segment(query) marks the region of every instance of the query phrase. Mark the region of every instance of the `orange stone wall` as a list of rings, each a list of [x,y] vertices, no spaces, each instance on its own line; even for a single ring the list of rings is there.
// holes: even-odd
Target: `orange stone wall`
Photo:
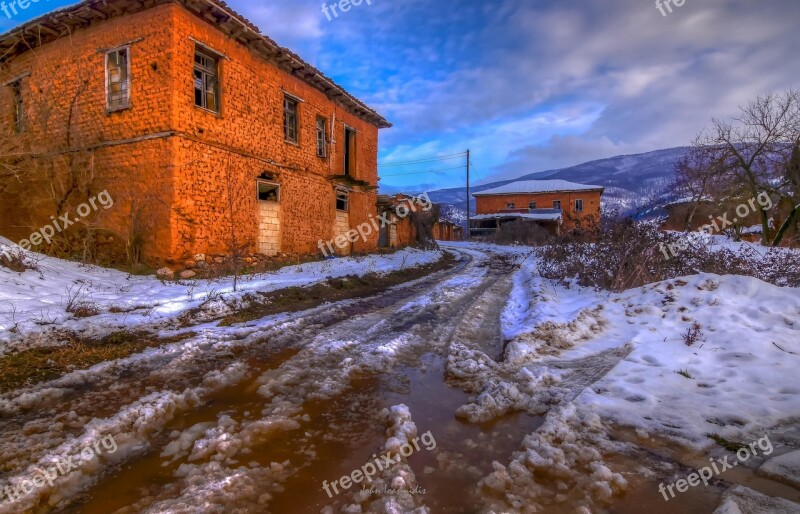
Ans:
[[[487,214],[497,214],[507,210],[507,203],[514,203],[517,209],[527,209],[531,202],[537,202],[537,207],[541,209],[548,209],[553,208],[553,201],[561,201],[564,214],[564,225],[567,229],[572,224],[571,220],[590,217],[600,218],[600,208],[601,192],[597,191],[588,192],[576,192],[498,195],[482,196],[476,197],[476,210],[478,215]],[[575,212],[575,201],[579,199],[584,199],[584,209],[582,213]]]
[[[87,161],[86,192],[107,190],[121,202],[104,214],[106,228],[123,235],[128,229],[131,205],[148,199],[162,208],[151,208],[145,248],[152,261],[178,261],[198,253],[230,253],[232,222],[238,243],[255,253],[258,234],[257,178],[266,172],[281,184],[281,251],[287,253],[318,253],[317,241],[334,238],[335,204],[335,175],[343,175],[345,126],[357,130],[357,164],[352,178],[372,187],[352,186],[349,224],[354,228],[376,214],[378,128],[350,113],[316,89],[271,64],[177,4],[166,4],[137,13],[107,20],[16,58],[0,68],[0,84],[27,71],[31,76],[22,79],[26,110],[31,113],[23,136],[13,134],[11,88],[0,86],[0,135],[14,139],[27,152],[47,153],[39,158],[42,168],[53,168],[41,178],[0,193],[0,234],[18,240],[55,213],[54,201],[46,196],[46,181],[56,176],[62,184],[76,164],[66,156],[68,125],[71,153]],[[196,40],[221,54],[220,65],[221,111],[218,115],[194,106],[193,69]],[[104,50],[130,42],[131,46],[131,109],[106,113]],[[302,99],[298,112],[299,145],[283,141],[283,103],[284,91]],[[317,158],[315,132],[317,115],[328,120],[328,158]],[[354,251],[368,251],[377,248],[378,235],[374,233],[367,241],[354,243]],[[83,202],[81,194],[73,193],[70,201]],[[330,126],[334,126],[334,142],[330,136]]]

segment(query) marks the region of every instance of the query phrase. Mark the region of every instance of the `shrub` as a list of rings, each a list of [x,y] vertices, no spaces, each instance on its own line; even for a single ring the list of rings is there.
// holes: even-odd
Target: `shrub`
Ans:
[[[562,238],[550,245],[539,250],[538,270],[543,277],[553,279],[577,279],[580,285],[618,292],[652,283],[705,272],[722,275],[731,274],[755,277],[775,285],[800,287],[800,252],[783,249],[764,249],[763,253],[746,246],[739,251],[713,247],[700,236],[661,232],[654,224],[625,219],[606,221],[599,229],[594,243],[577,242],[571,238]],[[683,249],[674,256],[666,249],[670,246]],[[686,244],[686,238],[690,238],[690,244]]]

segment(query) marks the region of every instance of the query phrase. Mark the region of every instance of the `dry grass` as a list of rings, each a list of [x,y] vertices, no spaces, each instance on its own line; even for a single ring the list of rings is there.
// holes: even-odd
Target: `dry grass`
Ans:
[[[100,363],[120,359],[140,352],[149,347],[155,347],[184,340],[195,335],[190,333],[172,338],[159,339],[145,333],[135,332],[116,332],[100,340],[82,340],[73,335],[66,345],[53,348],[34,348],[0,358],[0,394],[25,387],[53,380],[73,371],[87,369]]]

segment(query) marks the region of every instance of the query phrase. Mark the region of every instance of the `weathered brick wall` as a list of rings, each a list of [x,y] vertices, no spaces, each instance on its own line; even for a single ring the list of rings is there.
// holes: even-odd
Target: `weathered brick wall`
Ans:
[[[134,212],[148,212],[146,252],[159,260],[178,261],[197,253],[229,253],[232,222],[237,242],[251,252],[258,251],[259,217],[255,179],[267,172],[281,184],[281,252],[318,254],[317,241],[335,238],[335,189],[330,177],[343,174],[345,125],[357,130],[357,165],[352,178],[376,187],[378,130],[326,98],[324,94],[269,63],[174,3],[102,22],[14,59],[0,69],[0,83],[29,71],[23,83],[30,129],[14,142],[25,151],[46,151],[39,179],[0,195],[0,235],[24,234],[52,214],[52,200],[44,196],[48,178],[59,177],[58,186],[69,191],[70,171],[78,166],[64,155],[81,156],[92,176],[82,178],[81,192],[107,189],[132,200],[116,206],[108,222],[114,231],[125,234]],[[211,113],[194,106],[193,70],[195,43],[197,39],[227,57],[220,62],[221,114]],[[131,46],[131,109],[106,113],[104,50],[130,42]],[[355,227],[376,215],[376,193],[355,186],[350,203],[350,227]],[[284,90],[304,100],[299,107],[299,144],[286,143],[283,136],[283,100]],[[0,133],[9,136],[13,133],[11,88],[0,88]],[[328,158],[316,157],[315,129],[317,115],[328,119]],[[377,245],[377,233],[353,245],[356,251],[373,250]],[[167,206],[160,209],[140,207],[143,199]],[[109,141],[131,140],[125,145],[102,147]],[[334,126],[334,140],[330,141],[330,126]]]
[[[599,217],[601,193],[596,191],[594,192],[576,192],[554,193],[525,194],[482,196],[476,197],[476,211],[478,215],[485,214],[495,214],[506,210],[508,203],[514,203],[517,209],[527,209],[531,202],[537,202],[537,208],[553,208],[553,201],[561,201],[565,217],[565,226],[570,226],[569,219],[576,218]],[[575,212],[575,203],[576,199],[584,199],[584,209],[582,213]]]

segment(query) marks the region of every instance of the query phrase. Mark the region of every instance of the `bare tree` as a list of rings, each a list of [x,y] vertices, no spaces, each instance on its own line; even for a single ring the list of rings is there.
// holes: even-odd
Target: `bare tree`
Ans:
[[[698,137],[694,147],[706,148],[712,157],[707,158],[705,164],[700,170],[700,174],[707,173],[709,182],[719,175],[723,180],[738,184],[738,195],[729,195],[729,198],[740,197],[754,198],[763,193],[799,204],[796,189],[792,187],[787,165],[792,160],[791,155],[800,140],[800,91],[791,89],[780,93],[769,93],[759,97],[740,108],[740,115],[730,120],[713,120],[711,126]],[[775,239],[770,238],[769,216],[766,210],[760,209],[764,245],[780,244],[784,230],[779,232]],[[797,216],[796,207],[789,218]]]

